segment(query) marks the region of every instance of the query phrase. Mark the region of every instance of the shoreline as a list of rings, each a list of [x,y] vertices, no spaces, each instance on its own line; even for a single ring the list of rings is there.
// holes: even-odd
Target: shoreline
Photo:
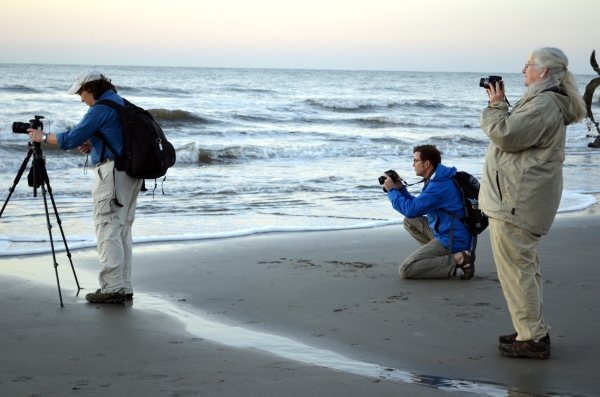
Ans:
[[[79,250],[72,256],[83,291],[76,298],[73,278],[64,253],[57,254],[65,308],[59,307],[51,255],[0,257],[2,279],[3,303],[0,313],[11,321],[3,322],[2,368],[14,368],[2,373],[0,389],[38,391],[35,385],[45,385],[46,390],[64,390],[67,374],[52,381],[48,374],[55,370],[40,364],[51,357],[43,338],[51,333],[57,350],[51,353],[60,361],[113,360],[124,350],[130,355],[126,366],[101,371],[114,387],[143,387],[151,395],[164,395],[151,388],[192,383],[199,394],[207,390],[234,390],[244,384],[241,378],[252,379],[252,395],[268,395],[274,378],[293,395],[304,395],[307,379],[297,373],[323,378],[323,396],[344,392],[350,383],[359,394],[386,395],[403,391],[415,395],[442,395],[448,392],[381,379],[359,376],[293,361],[252,349],[239,349],[206,340],[199,341],[180,321],[152,310],[140,309],[146,293],[208,320],[266,334],[285,337],[311,347],[331,351],[352,359],[419,374],[495,385],[528,394],[593,395],[600,385],[600,380],[586,371],[594,366],[597,347],[595,330],[600,324],[596,303],[600,278],[594,247],[600,224],[596,208],[581,215],[557,217],[550,234],[542,238],[539,251],[543,273],[546,321],[552,326],[553,354],[549,361],[513,360],[500,357],[496,351],[498,335],[512,330],[508,312],[495,273],[487,231],[480,237],[476,272],[474,280],[400,280],[397,269],[403,258],[418,247],[400,225],[369,229],[317,232],[265,234],[222,239],[134,245],[134,283],[140,297],[131,308],[85,304],[84,294],[96,288],[97,265],[95,249]],[[77,369],[92,380],[77,391],[102,396],[102,382],[93,370]],[[175,362],[185,361],[191,368],[172,370],[170,362],[147,349],[165,338],[183,341],[178,343],[165,342],[160,351]],[[208,350],[215,356],[231,354],[232,368],[204,360]],[[155,364],[142,381],[126,380],[117,373],[138,373],[148,367],[146,361]],[[124,326],[130,336],[106,337],[92,327],[114,329]],[[89,357],[97,337],[107,345],[105,356]],[[196,370],[213,374],[201,386]],[[179,371],[186,373],[185,380],[172,383]],[[30,380],[14,381],[27,373],[36,373]],[[130,338],[141,333],[146,339],[137,341]],[[71,343],[81,347],[69,350]],[[20,357],[18,364],[9,357]],[[164,378],[151,378],[160,373]]]
[[[163,244],[186,242],[197,242],[211,240],[231,239],[261,235],[274,235],[285,233],[333,232],[339,231],[374,229],[402,224],[403,217],[392,219],[368,222],[349,226],[321,226],[309,227],[275,226],[258,227],[227,232],[222,232],[209,234],[164,236],[135,236],[136,228],[134,224],[133,245],[138,246],[145,244]],[[96,248],[95,236],[78,235],[66,236],[70,252]],[[574,217],[594,215],[600,214],[600,193],[591,195],[596,198],[596,203],[582,209],[557,213],[555,221],[565,217]],[[48,246],[41,248],[31,248],[19,251],[0,249],[0,257],[17,257],[22,256],[50,254],[52,249]],[[22,242],[49,242],[49,236],[37,236],[17,235],[12,238],[17,238]],[[62,238],[56,229],[53,234],[53,239],[55,243],[55,249],[57,253],[65,252],[64,244],[62,244]],[[0,236],[0,247],[4,237]],[[11,245],[9,237],[6,244]],[[139,223],[143,222],[142,215]]]

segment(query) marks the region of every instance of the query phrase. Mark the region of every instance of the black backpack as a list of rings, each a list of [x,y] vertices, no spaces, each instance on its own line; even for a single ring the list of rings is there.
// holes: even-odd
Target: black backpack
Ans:
[[[479,235],[488,227],[489,223],[488,219],[479,208],[478,198],[480,187],[480,183],[475,177],[468,173],[463,171],[458,171],[454,177],[452,178],[462,197],[463,206],[465,214],[465,218],[460,218],[454,214],[446,210],[442,210],[458,219],[459,219],[472,234]]]
[[[489,223],[488,219],[479,208],[478,198],[480,187],[480,183],[475,177],[468,173],[463,171],[457,171],[455,176],[452,179],[461,195],[463,207],[465,213],[465,217],[461,218],[455,214],[445,209],[440,210],[452,216],[452,220],[449,238],[449,246],[450,256],[452,256],[452,246],[454,222],[454,218],[458,219],[470,232],[473,238],[471,247],[472,257],[474,258],[477,242],[477,236],[481,233],[488,227]],[[437,231],[437,222],[435,227]]]
[[[140,179],[154,179],[164,176],[169,168],[176,163],[176,153],[174,147],[167,140],[162,130],[149,112],[124,99],[125,107],[110,100],[99,100],[93,105],[107,105],[117,110],[121,113],[123,125],[125,153],[115,158],[115,166],[117,170],[126,172],[129,176]],[[117,153],[104,138],[101,134],[97,134],[111,150],[113,153]],[[105,149],[103,146],[100,161],[104,160],[104,153]]]

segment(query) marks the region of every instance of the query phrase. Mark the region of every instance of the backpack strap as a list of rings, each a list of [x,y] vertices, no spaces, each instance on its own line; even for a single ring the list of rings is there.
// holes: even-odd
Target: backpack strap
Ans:
[[[126,106],[123,106],[111,100],[105,99],[101,100],[94,103],[94,107],[96,105],[105,105],[110,107],[119,111],[123,110]],[[122,98],[126,104],[129,102]]]
[[[115,157],[119,155],[108,142],[105,138],[104,135],[99,132],[96,132],[95,135],[99,137],[103,141],[103,145],[100,156],[100,162],[104,161],[104,157],[106,148],[107,145]],[[122,110],[126,107],[121,105],[113,101],[106,99],[94,102],[94,106],[99,105],[105,105],[110,107],[116,110],[121,114]],[[126,103],[125,99],[123,99]]]
[[[100,156],[100,162],[104,161],[106,159],[104,158],[106,146],[108,146],[108,147],[113,154],[114,156],[118,156],[117,152],[115,150],[105,138],[103,133],[97,132],[94,134],[103,141],[103,145]]]
[[[118,201],[116,189],[116,170],[117,172],[116,165],[114,166],[113,167],[113,198],[111,199],[115,204],[116,205],[120,207],[124,206]],[[103,147],[101,157],[101,161],[103,161],[103,158],[106,145],[108,145],[109,149],[114,153],[114,151],[108,142],[104,139],[102,134],[97,132],[96,134],[103,140]]]

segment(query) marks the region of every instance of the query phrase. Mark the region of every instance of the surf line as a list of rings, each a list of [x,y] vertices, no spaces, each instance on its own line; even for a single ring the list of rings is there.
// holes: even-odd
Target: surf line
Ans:
[[[252,331],[240,327],[221,324],[213,322],[178,307],[170,302],[149,295],[136,292],[135,308],[157,311],[176,318],[185,324],[189,332],[199,337],[229,346],[240,348],[251,348],[263,350],[278,356],[295,361],[351,373],[362,376],[370,377],[426,386],[449,392],[468,392],[480,395],[499,397],[509,396],[509,391],[499,386],[436,376],[414,374],[409,372],[348,358],[336,353],[327,350],[313,348],[284,337]]]

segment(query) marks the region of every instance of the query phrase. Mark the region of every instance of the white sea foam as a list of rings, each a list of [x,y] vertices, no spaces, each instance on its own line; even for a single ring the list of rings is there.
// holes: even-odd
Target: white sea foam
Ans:
[[[162,242],[185,241],[228,238],[270,233],[320,231],[349,230],[353,229],[372,228],[397,224],[402,223],[402,219],[394,219],[394,220],[364,223],[347,226],[297,227],[270,226],[255,228],[251,228],[229,232],[205,234],[193,234],[162,236],[141,236],[133,237],[133,242],[137,244],[155,242]],[[36,254],[51,252],[49,236],[18,235],[0,235],[0,256],[14,256]],[[69,250],[96,247],[96,240],[94,236],[75,235],[66,237]],[[29,248],[17,250],[10,249],[10,246],[15,243],[42,243],[44,247],[34,248]],[[55,235],[53,238],[56,252],[66,251],[61,237]]]
[[[384,221],[365,222],[341,226],[272,226],[256,227],[218,233],[205,233],[161,236],[135,236],[132,241],[136,244],[159,242],[190,241],[198,240],[219,239],[270,233],[348,230],[354,229],[373,228],[397,224],[401,224],[404,220],[399,213],[398,218]],[[49,236],[25,235],[17,235],[1,234],[0,239],[0,256],[14,256],[47,253],[51,251]],[[598,203],[593,195],[570,191],[564,191],[558,212],[563,213],[583,210]],[[67,244],[70,250],[96,247],[96,240],[94,236],[78,235],[67,236]],[[55,251],[59,252],[66,251],[60,235],[53,235]],[[12,247],[17,244],[26,246],[26,248],[16,249]]]
[[[593,205],[597,204],[597,199],[591,194],[584,194],[576,192],[570,191],[563,191],[561,202],[559,207],[558,212],[559,213],[571,212],[583,210]]]

